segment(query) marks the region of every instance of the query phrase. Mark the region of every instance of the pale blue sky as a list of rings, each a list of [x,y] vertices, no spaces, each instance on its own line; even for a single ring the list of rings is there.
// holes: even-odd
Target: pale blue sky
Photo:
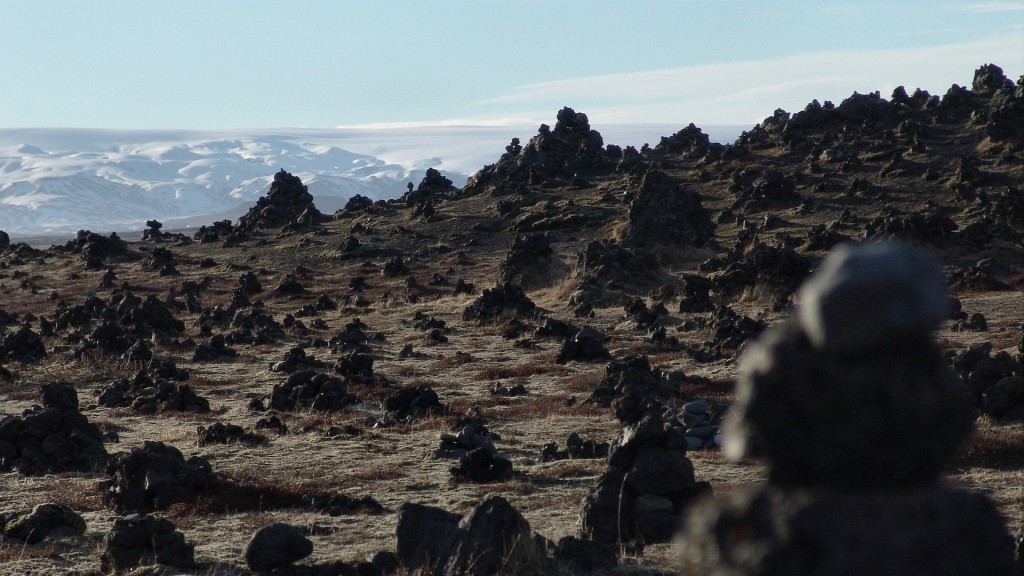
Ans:
[[[1024,73],[1024,0],[993,2],[949,1],[865,1],[505,0],[338,0],[273,2],[257,0],[0,0],[0,52],[4,60],[0,93],[0,127],[188,128],[325,127],[377,124],[551,122],[558,107],[571,106],[590,115],[592,123],[753,124],[780,107],[796,111],[812,99],[839,101],[855,90],[889,93],[899,83],[941,94],[953,83],[969,84],[975,67],[987,62],[999,63],[1013,80]]]

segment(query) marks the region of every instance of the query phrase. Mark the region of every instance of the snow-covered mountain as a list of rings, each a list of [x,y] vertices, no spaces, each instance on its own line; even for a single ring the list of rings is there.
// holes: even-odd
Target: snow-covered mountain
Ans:
[[[458,126],[220,131],[59,129],[0,129],[0,229],[16,237],[60,234],[85,229],[102,232],[143,229],[145,220],[156,218],[171,227],[186,227],[239,216],[267,191],[274,173],[283,168],[303,179],[321,210],[331,213],[356,193],[375,199],[395,198],[405,191],[407,182],[419,183],[428,167],[437,168],[459,186],[475,171],[497,160],[512,137],[527,139],[536,133],[536,126],[510,125],[506,126]],[[608,126],[603,132],[606,143],[641,145],[677,131],[681,127],[669,125]],[[717,141],[731,141],[740,132],[740,127],[719,127],[710,133]]]

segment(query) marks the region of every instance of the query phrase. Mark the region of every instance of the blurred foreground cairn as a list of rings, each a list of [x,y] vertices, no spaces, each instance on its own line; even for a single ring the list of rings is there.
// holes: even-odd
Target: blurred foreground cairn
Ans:
[[[1003,519],[985,495],[944,486],[938,481],[941,471],[971,430],[975,411],[964,389],[944,360],[930,333],[948,316],[948,303],[942,271],[929,257],[897,242],[837,248],[799,291],[799,310],[791,321],[764,334],[742,357],[736,404],[724,431],[727,457],[736,460],[751,456],[765,460],[769,468],[769,484],[700,503],[689,513],[679,539],[684,574],[801,576],[808,575],[919,574],[959,576],[1017,575],[1013,557],[1013,542]]]

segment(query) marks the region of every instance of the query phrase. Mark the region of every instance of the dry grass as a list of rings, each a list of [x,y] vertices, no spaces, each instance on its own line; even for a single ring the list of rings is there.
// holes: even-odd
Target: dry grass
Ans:
[[[494,413],[504,420],[511,420],[518,421],[522,420],[551,419],[566,416],[579,416],[594,417],[607,416],[609,411],[594,404],[583,402],[578,399],[571,401],[569,396],[555,395],[547,395],[534,398],[525,397],[506,399],[508,404],[495,409]]]
[[[968,438],[958,453],[952,464],[956,467],[974,467],[998,469],[1020,469],[1024,459],[1024,424],[1000,425],[982,421]]]
[[[510,378],[525,377],[546,374],[551,374],[562,375],[568,373],[569,369],[563,366],[552,364],[532,363],[534,364],[522,364],[514,366],[491,366],[487,367],[473,375],[472,379],[479,381],[491,381]]]

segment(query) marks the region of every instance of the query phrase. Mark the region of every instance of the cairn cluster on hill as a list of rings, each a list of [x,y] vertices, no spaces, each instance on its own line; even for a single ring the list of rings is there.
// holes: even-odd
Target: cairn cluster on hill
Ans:
[[[941,270],[927,257],[901,244],[881,243],[854,248],[838,247],[801,289],[796,319],[765,333],[742,358],[737,404],[730,413],[725,435],[726,453],[733,460],[755,455],[768,463],[769,484],[692,507],[680,536],[684,571],[725,575],[815,575],[860,574],[1015,575],[1012,540],[993,504],[984,495],[939,485],[939,475],[971,429],[975,411],[954,373],[948,368],[930,334],[948,316],[948,299]]]

